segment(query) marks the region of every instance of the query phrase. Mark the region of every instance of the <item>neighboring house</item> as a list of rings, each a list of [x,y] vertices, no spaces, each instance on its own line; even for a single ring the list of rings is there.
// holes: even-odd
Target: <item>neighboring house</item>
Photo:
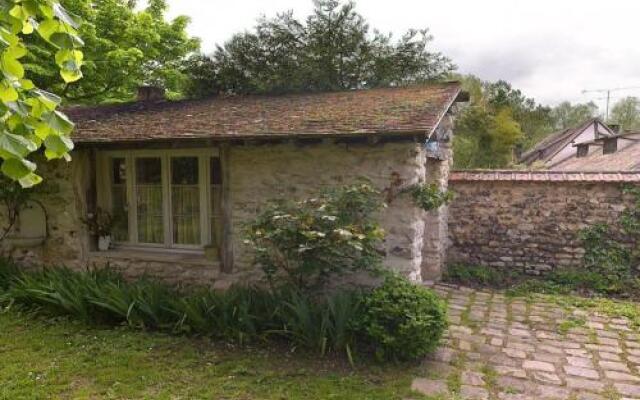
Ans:
[[[544,139],[530,150],[520,156],[519,162],[530,167],[535,167],[543,169],[553,169],[554,165],[558,164],[575,155],[576,150],[574,146],[580,143],[592,141],[604,137],[615,135],[614,131],[598,118],[593,118],[576,127],[567,129],[551,134]]]
[[[254,279],[260,275],[253,262],[251,249],[244,244],[243,230],[269,198],[305,196],[316,193],[323,187],[343,185],[362,177],[369,178],[379,190],[393,194],[413,183],[432,182],[446,189],[451,153],[447,145],[452,133],[452,110],[456,101],[463,99],[458,82],[423,86],[328,93],[273,96],[230,96],[198,101],[165,102],[153,88],[140,91],[141,100],[133,104],[66,110],[77,125],[73,138],[76,145],[72,162],[43,162],[38,166],[46,181],[59,187],[56,192],[39,198],[47,216],[30,215],[30,226],[43,225],[38,231],[47,231],[46,240],[24,242],[19,229],[2,251],[25,263],[64,264],[74,268],[109,264],[132,276],[147,274],[178,282],[197,282],[223,286],[233,281]],[[427,213],[416,207],[409,195],[395,197],[380,217],[387,234],[385,241],[386,265],[415,280],[437,277],[443,262],[447,229],[445,209]],[[96,238],[90,236],[81,220],[99,208],[109,210],[119,221],[112,233],[116,243],[113,249],[105,252],[96,251]]]
[[[575,145],[573,156],[553,165],[553,170],[570,171],[640,171],[640,132],[628,131],[623,133],[600,138]]]

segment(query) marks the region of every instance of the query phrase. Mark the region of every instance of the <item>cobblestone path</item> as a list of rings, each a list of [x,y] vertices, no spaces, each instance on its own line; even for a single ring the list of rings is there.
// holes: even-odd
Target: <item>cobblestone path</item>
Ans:
[[[424,374],[413,381],[413,389],[434,399],[493,399],[516,400],[535,399],[588,400],[611,399],[640,399],[640,336],[627,319],[606,316],[591,310],[562,307],[552,302],[507,297],[503,294],[437,284],[434,289],[449,300],[450,328],[442,347],[424,363]]]

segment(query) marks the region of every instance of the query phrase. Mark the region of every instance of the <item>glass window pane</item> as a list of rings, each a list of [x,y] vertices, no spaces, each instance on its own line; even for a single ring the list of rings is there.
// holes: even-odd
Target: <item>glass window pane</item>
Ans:
[[[198,185],[198,174],[199,170],[198,165],[198,157],[176,157],[171,159],[172,177],[172,184],[177,185]]]
[[[126,242],[129,240],[128,225],[128,214],[126,190],[126,160],[123,158],[111,158],[111,197],[112,201],[111,208],[111,213],[114,219],[114,225],[112,229],[112,235],[115,242]]]
[[[160,158],[138,158],[136,161],[136,187],[138,235],[138,241],[142,243],[155,243],[159,244],[164,243],[162,177],[162,164]]]
[[[211,217],[210,226],[212,239],[211,244],[219,248],[221,243],[222,229],[222,214],[221,210],[222,192],[222,175],[220,159],[216,157],[211,158],[210,166],[211,188],[210,209]]]
[[[162,164],[160,158],[136,158],[136,184],[161,184],[162,180]]]
[[[112,158],[112,184],[126,184],[126,162],[125,158]]]
[[[189,245],[197,245],[201,243],[200,230],[200,197],[199,176],[198,157],[171,157],[172,181],[171,189],[172,197],[173,237],[174,244]]]
[[[211,174],[210,172],[211,180],[211,184],[214,185],[218,185],[222,184],[221,165],[220,158],[215,157],[211,159]]]

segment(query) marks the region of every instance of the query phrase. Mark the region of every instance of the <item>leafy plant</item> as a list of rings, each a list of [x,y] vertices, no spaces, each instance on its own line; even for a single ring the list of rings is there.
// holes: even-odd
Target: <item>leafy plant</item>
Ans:
[[[61,113],[55,110],[61,101],[57,96],[37,88],[33,82],[25,77],[25,68],[20,60],[30,52],[24,41],[25,37],[36,32],[43,41],[56,49],[55,61],[61,77],[67,84],[76,81],[83,76],[80,70],[83,60],[83,53],[78,49],[84,44],[77,34],[79,21],[71,15],[55,0],[5,0],[0,5],[0,70],[2,74],[0,80],[0,157],[2,163],[0,170],[4,175],[17,182],[23,187],[30,187],[41,182],[42,178],[36,174],[36,164],[29,160],[30,156],[43,147],[47,159],[69,159],[68,153],[74,147],[69,137],[74,125]]]
[[[413,284],[405,279],[392,275],[386,278],[382,286],[373,290],[371,294],[364,298],[362,316],[360,322],[360,328],[368,343],[373,346],[378,357],[385,359],[395,359],[406,360],[419,358],[433,351],[439,344],[442,335],[447,326],[446,311],[446,304],[429,289]]]
[[[453,199],[453,193],[450,191],[441,191],[436,184],[427,184],[423,183],[411,186],[408,190],[412,196],[416,204],[425,211],[435,210],[448,203]]]
[[[379,193],[368,183],[364,182],[359,184],[326,190],[316,197],[298,201],[283,200],[270,202],[258,216],[248,229],[248,243],[252,244],[256,254],[256,261],[261,265],[267,279],[272,283],[283,278],[289,283],[300,289],[318,289],[325,285],[330,276],[358,270],[375,271],[380,267],[382,257],[378,249],[384,233],[372,216],[382,205]]]
[[[595,224],[581,231],[580,235],[585,251],[584,259],[585,265],[590,271],[601,276],[601,281],[605,283],[609,292],[620,292],[630,287],[629,282],[636,282],[638,271],[633,267],[637,265],[639,259],[638,244],[640,237],[640,187],[629,185],[624,185],[622,194],[631,195],[634,200],[632,206],[625,209],[615,226],[616,230],[604,222]],[[616,231],[621,232],[624,236],[619,235]]]
[[[114,226],[118,223],[117,219],[108,212],[100,208],[98,208],[95,213],[89,213],[86,219],[83,219],[83,223],[87,226],[90,234],[101,237],[108,236],[110,235],[112,231]]]
[[[336,291],[320,296],[311,296],[292,287],[281,287],[270,290],[264,288],[236,286],[222,293],[207,288],[177,289],[147,278],[127,282],[119,273],[109,269],[91,270],[78,272],[65,268],[50,268],[37,271],[22,271],[6,260],[0,260],[0,305],[12,305],[50,315],[65,315],[88,323],[108,325],[125,325],[131,328],[203,335],[242,345],[253,341],[275,339],[284,340],[293,348],[302,348],[315,351],[322,355],[331,352],[344,352],[352,363],[354,349],[375,349],[388,358],[414,358],[433,349],[444,329],[445,311],[443,303],[429,290],[415,286],[400,277],[388,278],[382,287],[372,291]]]

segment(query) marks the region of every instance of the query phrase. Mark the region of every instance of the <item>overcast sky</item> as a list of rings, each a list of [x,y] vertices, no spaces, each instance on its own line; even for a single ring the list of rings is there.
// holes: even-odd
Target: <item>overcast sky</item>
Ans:
[[[640,87],[640,1],[634,0],[412,0],[359,0],[356,6],[374,28],[399,36],[409,28],[429,28],[435,37],[434,48],[453,59],[461,72],[472,73],[489,80],[505,79],[543,103],[554,104],[563,100],[578,101],[596,100],[602,106],[601,93],[581,94],[584,89]],[[276,12],[291,9],[300,17],[306,16],[312,8],[312,0],[169,0],[171,17],[182,14],[192,17],[190,32],[202,39],[204,51],[210,52],[217,43],[222,43],[234,33],[253,27],[259,15],[273,16]],[[613,92],[612,96],[640,95],[640,88]]]

